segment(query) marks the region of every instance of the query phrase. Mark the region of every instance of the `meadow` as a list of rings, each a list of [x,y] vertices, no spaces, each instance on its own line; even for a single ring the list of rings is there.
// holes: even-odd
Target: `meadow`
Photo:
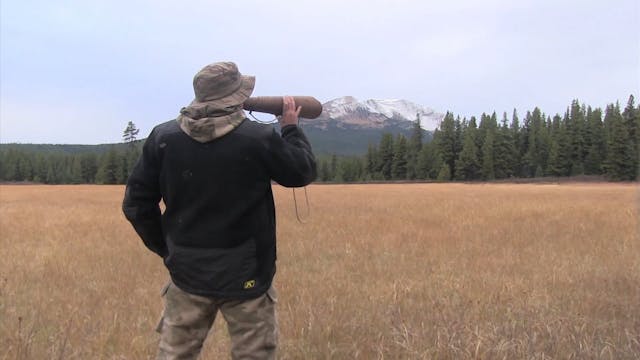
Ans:
[[[296,192],[303,223],[297,222],[291,190],[274,185],[278,219],[278,271],[276,278],[280,331],[279,359],[640,359],[640,195],[637,184],[594,184],[421,184],[313,185],[307,188],[312,211],[307,215],[302,189]],[[123,186],[81,186],[0,185],[0,359],[153,359],[158,339],[154,329],[162,308],[160,290],[168,278],[160,258],[146,250],[120,211]],[[228,358],[229,340],[221,315],[217,320],[203,351],[202,359]]]

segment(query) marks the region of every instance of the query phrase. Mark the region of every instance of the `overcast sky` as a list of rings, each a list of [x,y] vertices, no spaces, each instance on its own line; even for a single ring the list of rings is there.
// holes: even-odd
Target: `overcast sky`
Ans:
[[[236,61],[242,73],[257,76],[255,95],[311,95],[323,102],[346,95],[364,99],[404,99],[444,112],[449,111],[462,116],[517,110],[521,115],[537,106],[549,114],[562,113],[574,98],[597,108],[619,100],[624,105],[631,93],[638,97],[640,78],[640,9],[637,0],[584,1],[540,0],[383,1],[379,0],[267,1],[251,0],[113,1],[92,0],[62,1],[1,0],[0,15],[0,142],[93,144],[119,142],[128,121],[134,121],[145,138],[154,125],[172,119],[193,97],[192,76],[207,63],[226,60]]]

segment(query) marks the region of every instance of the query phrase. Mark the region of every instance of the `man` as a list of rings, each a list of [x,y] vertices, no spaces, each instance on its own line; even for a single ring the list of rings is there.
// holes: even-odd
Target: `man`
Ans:
[[[309,142],[297,124],[300,111],[291,96],[283,99],[283,114],[280,119],[281,136],[270,126],[247,120],[241,106],[254,90],[255,77],[241,75],[234,63],[223,62],[208,65],[195,75],[193,83],[196,99],[180,111],[178,118],[155,127],[144,144],[142,154],[127,183],[123,207],[125,215],[149,249],[162,257],[172,279],[163,290],[165,308],[157,330],[160,334],[158,359],[194,359],[198,357],[203,343],[219,310],[227,322],[232,344],[232,359],[275,359],[277,328],[275,313],[276,296],[272,283],[275,272],[276,251],[275,210],[271,187],[272,179],[285,187],[306,186],[316,178],[316,164]],[[159,205],[161,199],[167,208],[162,214]]]

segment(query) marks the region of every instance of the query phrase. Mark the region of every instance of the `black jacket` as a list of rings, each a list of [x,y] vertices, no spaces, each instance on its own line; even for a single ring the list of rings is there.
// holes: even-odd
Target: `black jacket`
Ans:
[[[306,186],[316,178],[316,166],[309,142],[299,127],[285,126],[280,136],[272,126],[256,123],[245,119],[237,128],[220,138],[204,143],[197,142],[181,130],[176,121],[169,121],[154,128],[144,145],[142,154],[128,180],[123,205],[124,213],[148,248],[162,257],[174,283],[184,291],[203,296],[240,299],[257,297],[268,289],[275,273],[276,249],[276,231],[275,210],[271,186],[272,179],[286,187]],[[161,212],[159,201],[164,200],[165,211]]]

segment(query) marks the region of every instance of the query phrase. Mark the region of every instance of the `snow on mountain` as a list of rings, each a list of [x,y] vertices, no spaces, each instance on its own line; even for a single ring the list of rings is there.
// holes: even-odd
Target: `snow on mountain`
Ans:
[[[335,119],[350,119],[352,123],[356,122],[365,127],[368,119],[371,123],[371,127],[378,127],[383,126],[383,122],[388,119],[411,121],[415,121],[419,113],[422,128],[431,131],[438,127],[444,115],[436,112],[432,109],[401,99],[386,99],[380,100],[372,99],[361,101],[351,96],[340,97],[323,104],[323,117]]]

